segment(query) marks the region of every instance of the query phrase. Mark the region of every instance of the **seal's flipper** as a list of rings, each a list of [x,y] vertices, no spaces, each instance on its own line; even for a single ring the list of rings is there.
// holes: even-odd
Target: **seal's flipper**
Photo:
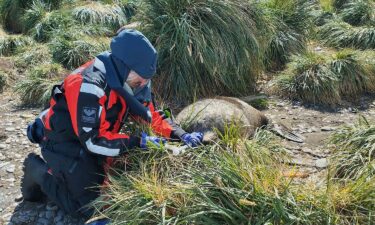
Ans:
[[[303,143],[305,138],[302,136],[293,132],[293,131],[284,125],[280,124],[272,123],[270,124],[269,124],[267,128],[271,131],[280,136],[288,140],[293,141],[299,143]]]

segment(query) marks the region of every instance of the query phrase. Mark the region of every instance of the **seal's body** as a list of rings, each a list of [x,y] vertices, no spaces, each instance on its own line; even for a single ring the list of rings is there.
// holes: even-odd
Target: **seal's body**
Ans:
[[[225,133],[225,127],[233,125],[237,127],[242,137],[247,138],[251,137],[255,134],[256,129],[267,125],[269,121],[265,115],[245,102],[237,98],[229,97],[218,97],[214,98],[211,98],[200,100],[184,108],[176,117],[176,122],[181,124],[188,132],[193,131],[198,131],[204,133],[204,142],[213,138],[216,129],[221,133]]]

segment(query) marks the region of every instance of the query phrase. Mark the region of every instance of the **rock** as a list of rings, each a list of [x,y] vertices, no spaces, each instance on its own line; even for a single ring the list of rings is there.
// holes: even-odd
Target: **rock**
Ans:
[[[315,163],[316,167],[321,168],[326,168],[328,166],[328,162],[327,158],[322,158],[315,161]]]
[[[336,129],[334,127],[324,126],[326,127],[321,127],[321,131],[333,131]]]
[[[15,166],[16,165],[12,164],[8,166],[6,170],[6,172],[10,173],[14,173],[15,169]]]
[[[322,51],[322,48],[318,46],[319,47],[317,47],[313,50],[317,52]]]
[[[20,117],[24,119],[34,118],[35,116],[32,114],[21,114]]]
[[[17,202],[21,202],[23,199],[23,198],[22,194],[20,194],[16,196],[14,200]]]
[[[285,104],[283,102],[279,102],[275,105],[279,107],[284,107]]]
[[[25,157],[19,154],[14,154],[14,158],[20,159],[18,158],[22,158]]]
[[[0,144],[0,149],[4,149],[8,146],[6,144]]]
[[[10,219],[12,215],[12,213],[8,213],[4,214],[1,218],[6,221],[10,221]]]
[[[10,164],[10,162],[3,162],[5,163],[0,163],[0,169]]]
[[[5,129],[5,131],[10,132],[12,132],[16,130],[14,127],[9,127]]]
[[[15,178],[11,177],[13,178],[5,179],[3,180],[10,183],[14,183],[15,182]]]
[[[313,126],[314,127],[311,127],[312,132],[318,132],[318,128],[317,128]]]

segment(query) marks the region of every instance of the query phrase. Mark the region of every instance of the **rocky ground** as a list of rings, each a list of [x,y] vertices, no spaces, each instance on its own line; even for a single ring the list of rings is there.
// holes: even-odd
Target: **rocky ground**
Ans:
[[[84,224],[82,220],[72,218],[64,214],[56,205],[47,202],[43,203],[37,203],[23,202],[20,192],[20,179],[22,175],[22,163],[26,155],[31,152],[39,153],[39,149],[37,145],[32,144],[27,140],[26,133],[26,125],[38,115],[40,109],[24,108],[20,107],[17,99],[10,92],[0,93],[0,224],[9,224],[13,225],[28,224]],[[374,98],[364,98],[359,102],[357,107],[345,107],[337,109],[333,111],[323,111],[318,108],[307,108],[302,106],[297,103],[293,103],[275,98],[270,99],[270,107],[265,112],[267,116],[277,123],[282,123],[302,135],[306,138],[305,143],[299,144],[283,140],[281,142],[290,152],[293,157],[291,164],[295,165],[303,171],[302,179],[310,180],[315,183],[319,183],[326,170],[325,169],[330,162],[326,159],[329,155],[329,151],[326,147],[325,140],[332,132],[342,125],[355,123],[359,115],[363,115],[371,119],[375,118],[375,103]]]
[[[22,164],[25,157],[28,153],[33,152],[40,154],[38,146],[29,142],[26,135],[26,130],[27,124],[35,118],[39,113],[41,109],[20,108],[17,100],[14,95],[8,92],[0,95],[0,224],[19,225],[29,224],[46,225],[54,224],[61,225],[69,224],[71,225],[82,224],[85,222],[68,216],[54,204],[50,202],[39,203],[23,202],[20,190],[20,181],[22,174]]]

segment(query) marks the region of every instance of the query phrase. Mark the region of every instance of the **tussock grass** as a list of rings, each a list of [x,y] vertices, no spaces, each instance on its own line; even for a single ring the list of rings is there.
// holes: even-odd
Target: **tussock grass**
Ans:
[[[1,21],[5,29],[11,32],[20,33],[24,30],[24,25],[22,19],[23,14],[24,15],[25,11],[31,7],[32,7],[34,1],[32,0],[3,0],[1,1],[0,2],[0,9]],[[47,6],[51,9],[56,9],[60,7],[62,1],[58,0],[37,0],[36,3],[40,2]]]
[[[68,69],[73,69],[83,64],[94,57],[99,53],[103,51],[108,49],[108,45],[109,41],[105,38],[91,38],[67,33],[59,36],[54,39],[49,45],[52,56],[53,61],[57,62],[61,64]]]
[[[154,223],[167,223],[184,224],[188,223],[201,224],[216,224],[273,223],[302,223],[311,224],[311,221],[324,221],[323,213],[317,213],[320,209],[314,207],[310,202],[307,197],[303,197],[303,191],[299,190],[300,199],[295,198],[295,193],[290,191],[291,181],[282,175],[282,165],[277,152],[267,147],[272,143],[270,133],[260,132],[256,140],[238,143],[235,151],[230,150],[225,143],[189,150],[181,156],[173,156],[164,149],[154,149],[148,152],[134,152],[126,158],[127,165],[125,173],[119,171],[116,175],[111,177],[111,184],[107,187],[105,196],[97,201],[95,205],[99,208],[107,206],[102,212],[115,224],[137,223],[141,224]],[[236,138],[234,134],[232,138]]]
[[[141,28],[144,33],[156,47],[159,53],[159,64],[158,79],[164,84],[156,87],[161,95],[181,101],[192,101],[194,96],[200,97],[220,94],[241,95],[252,92],[259,71],[262,65],[260,59],[260,40],[259,29],[264,21],[261,10],[256,5],[241,1],[206,1],[195,0],[191,1],[184,0],[180,1],[164,0],[160,1],[152,0],[146,0],[139,10],[139,19],[142,23]]]
[[[32,43],[32,39],[26,36],[14,35],[10,35],[8,36],[0,37],[0,56],[11,56],[17,54],[18,50],[22,47],[30,45]]]
[[[114,171],[110,177],[111,182],[106,187],[103,196],[94,203],[100,213],[109,218],[113,224],[257,224],[314,224],[318,223],[327,224],[371,224],[374,218],[373,214],[374,209],[375,185],[373,173],[360,173],[357,178],[348,179],[334,175],[338,164],[332,162],[326,185],[315,186],[294,181],[282,173],[287,167],[282,163],[284,155],[274,135],[265,130],[256,132],[254,140],[241,140],[233,128],[236,124],[227,127],[226,135],[217,144],[188,150],[181,155],[174,156],[163,147],[159,148],[153,148],[146,152],[137,150],[131,153],[118,162],[118,169]],[[340,144],[349,140],[356,140],[361,145],[342,146],[357,148],[371,145],[363,145],[362,138],[373,141],[366,132],[356,135],[356,138],[342,136],[337,140]],[[365,164],[363,168],[370,168]],[[237,143],[229,146],[228,143]]]
[[[41,1],[34,1],[30,8],[26,10],[22,18],[24,29],[27,32],[36,40],[42,42],[48,42],[53,35],[53,31],[59,29],[63,29],[67,27],[71,24],[72,20],[66,11],[58,10],[52,10],[50,5]]]
[[[332,0],[332,4],[335,9],[338,10],[342,9],[343,8],[345,4],[349,3],[351,0]]]
[[[374,80],[373,80],[372,76],[371,71],[366,70],[364,63],[358,60],[357,56],[358,52],[351,50],[346,49],[338,52],[334,55],[331,64],[332,71],[339,77],[339,89],[341,96],[345,96],[351,98],[356,98],[361,94],[365,93],[368,88]]]
[[[375,29],[373,26],[369,26],[353,27],[349,24],[342,22],[338,21],[334,21],[326,24],[319,29],[319,36],[323,43],[329,46],[340,48],[352,48],[364,50],[367,49],[375,49],[375,38],[373,38],[375,34]]]
[[[341,18],[346,22],[354,26],[366,25],[375,25],[375,5],[374,3],[369,1],[370,0],[357,0],[348,3],[344,5],[344,7],[340,13]]]
[[[266,66],[269,70],[279,70],[288,62],[291,55],[302,53],[305,49],[306,45],[305,40],[305,36],[308,32],[312,23],[310,15],[310,11],[313,5],[305,1],[295,0],[282,1],[276,0],[271,0],[269,1],[265,1],[262,6],[266,9],[270,22],[269,26],[271,31],[269,35],[270,37],[268,41],[264,58]]]
[[[304,55],[295,56],[293,60],[276,80],[276,91],[285,96],[295,99],[315,104],[319,104],[336,105],[340,100],[340,95],[338,89],[338,77],[331,69],[329,64],[327,64],[327,58],[311,52]]]
[[[26,77],[23,79],[16,85],[15,90],[21,97],[22,102],[27,105],[41,105],[45,104],[50,100],[51,90],[54,85],[59,82],[63,79],[67,72],[58,64],[45,64],[34,67],[26,72]]]
[[[270,87],[270,92],[282,95],[289,98],[302,101],[306,103],[319,104],[333,106],[338,104],[344,99],[354,101],[363,94],[374,91],[374,76],[375,66],[370,53],[365,54],[361,51],[356,51],[348,49],[337,52],[330,57],[325,56],[315,53],[311,53],[295,56],[294,60],[288,64],[287,69],[281,72],[279,76],[275,78]]]
[[[331,143],[334,144],[334,151],[332,159],[335,168],[333,172],[333,176],[348,179],[358,179],[363,176],[368,176],[369,173],[373,177],[375,174],[375,126],[362,117],[355,126],[347,126],[340,129],[332,136]]]
[[[361,177],[355,180],[348,180],[344,182],[341,180],[331,179],[328,183],[326,192],[321,194],[321,201],[326,203],[321,207],[326,207],[331,212],[332,216],[331,220],[335,224],[372,224],[375,218],[373,213],[375,209],[375,205],[373,200],[375,196],[375,182],[375,176],[369,177]]]
[[[15,59],[15,65],[19,71],[24,71],[31,67],[42,64],[47,64],[51,62],[52,57],[49,51],[49,50],[48,46],[41,44],[32,44],[32,45],[21,48],[20,51],[21,53],[16,56]]]
[[[107,26],[115,30],[119,29],[119,28],[127,23],[127,19],[122,7],[116,4],[109,5],[111,4],[103,4],[99,2],[90,2],[84,5],[76,7],[72,12],[75,19],[81,23],[87,25],[102,25]]]
[[[356,125],[343,127],[335,132],[332,136],[330,142],[333,146],[333,155],[331,156],[330,175],[327,185],[327,200],[330,209],[336,213],[339,221],[346,224],[372,224],[375,218],[374,212],[375,208],[374,198],[375,200],[375,156],[374,152],[375,140],[375,126],[363,117],[361,117]]]
[[[333,13],[334,11],[333,0],[319,0],[319,3],[321,7],[324,12],[328,12]]]

